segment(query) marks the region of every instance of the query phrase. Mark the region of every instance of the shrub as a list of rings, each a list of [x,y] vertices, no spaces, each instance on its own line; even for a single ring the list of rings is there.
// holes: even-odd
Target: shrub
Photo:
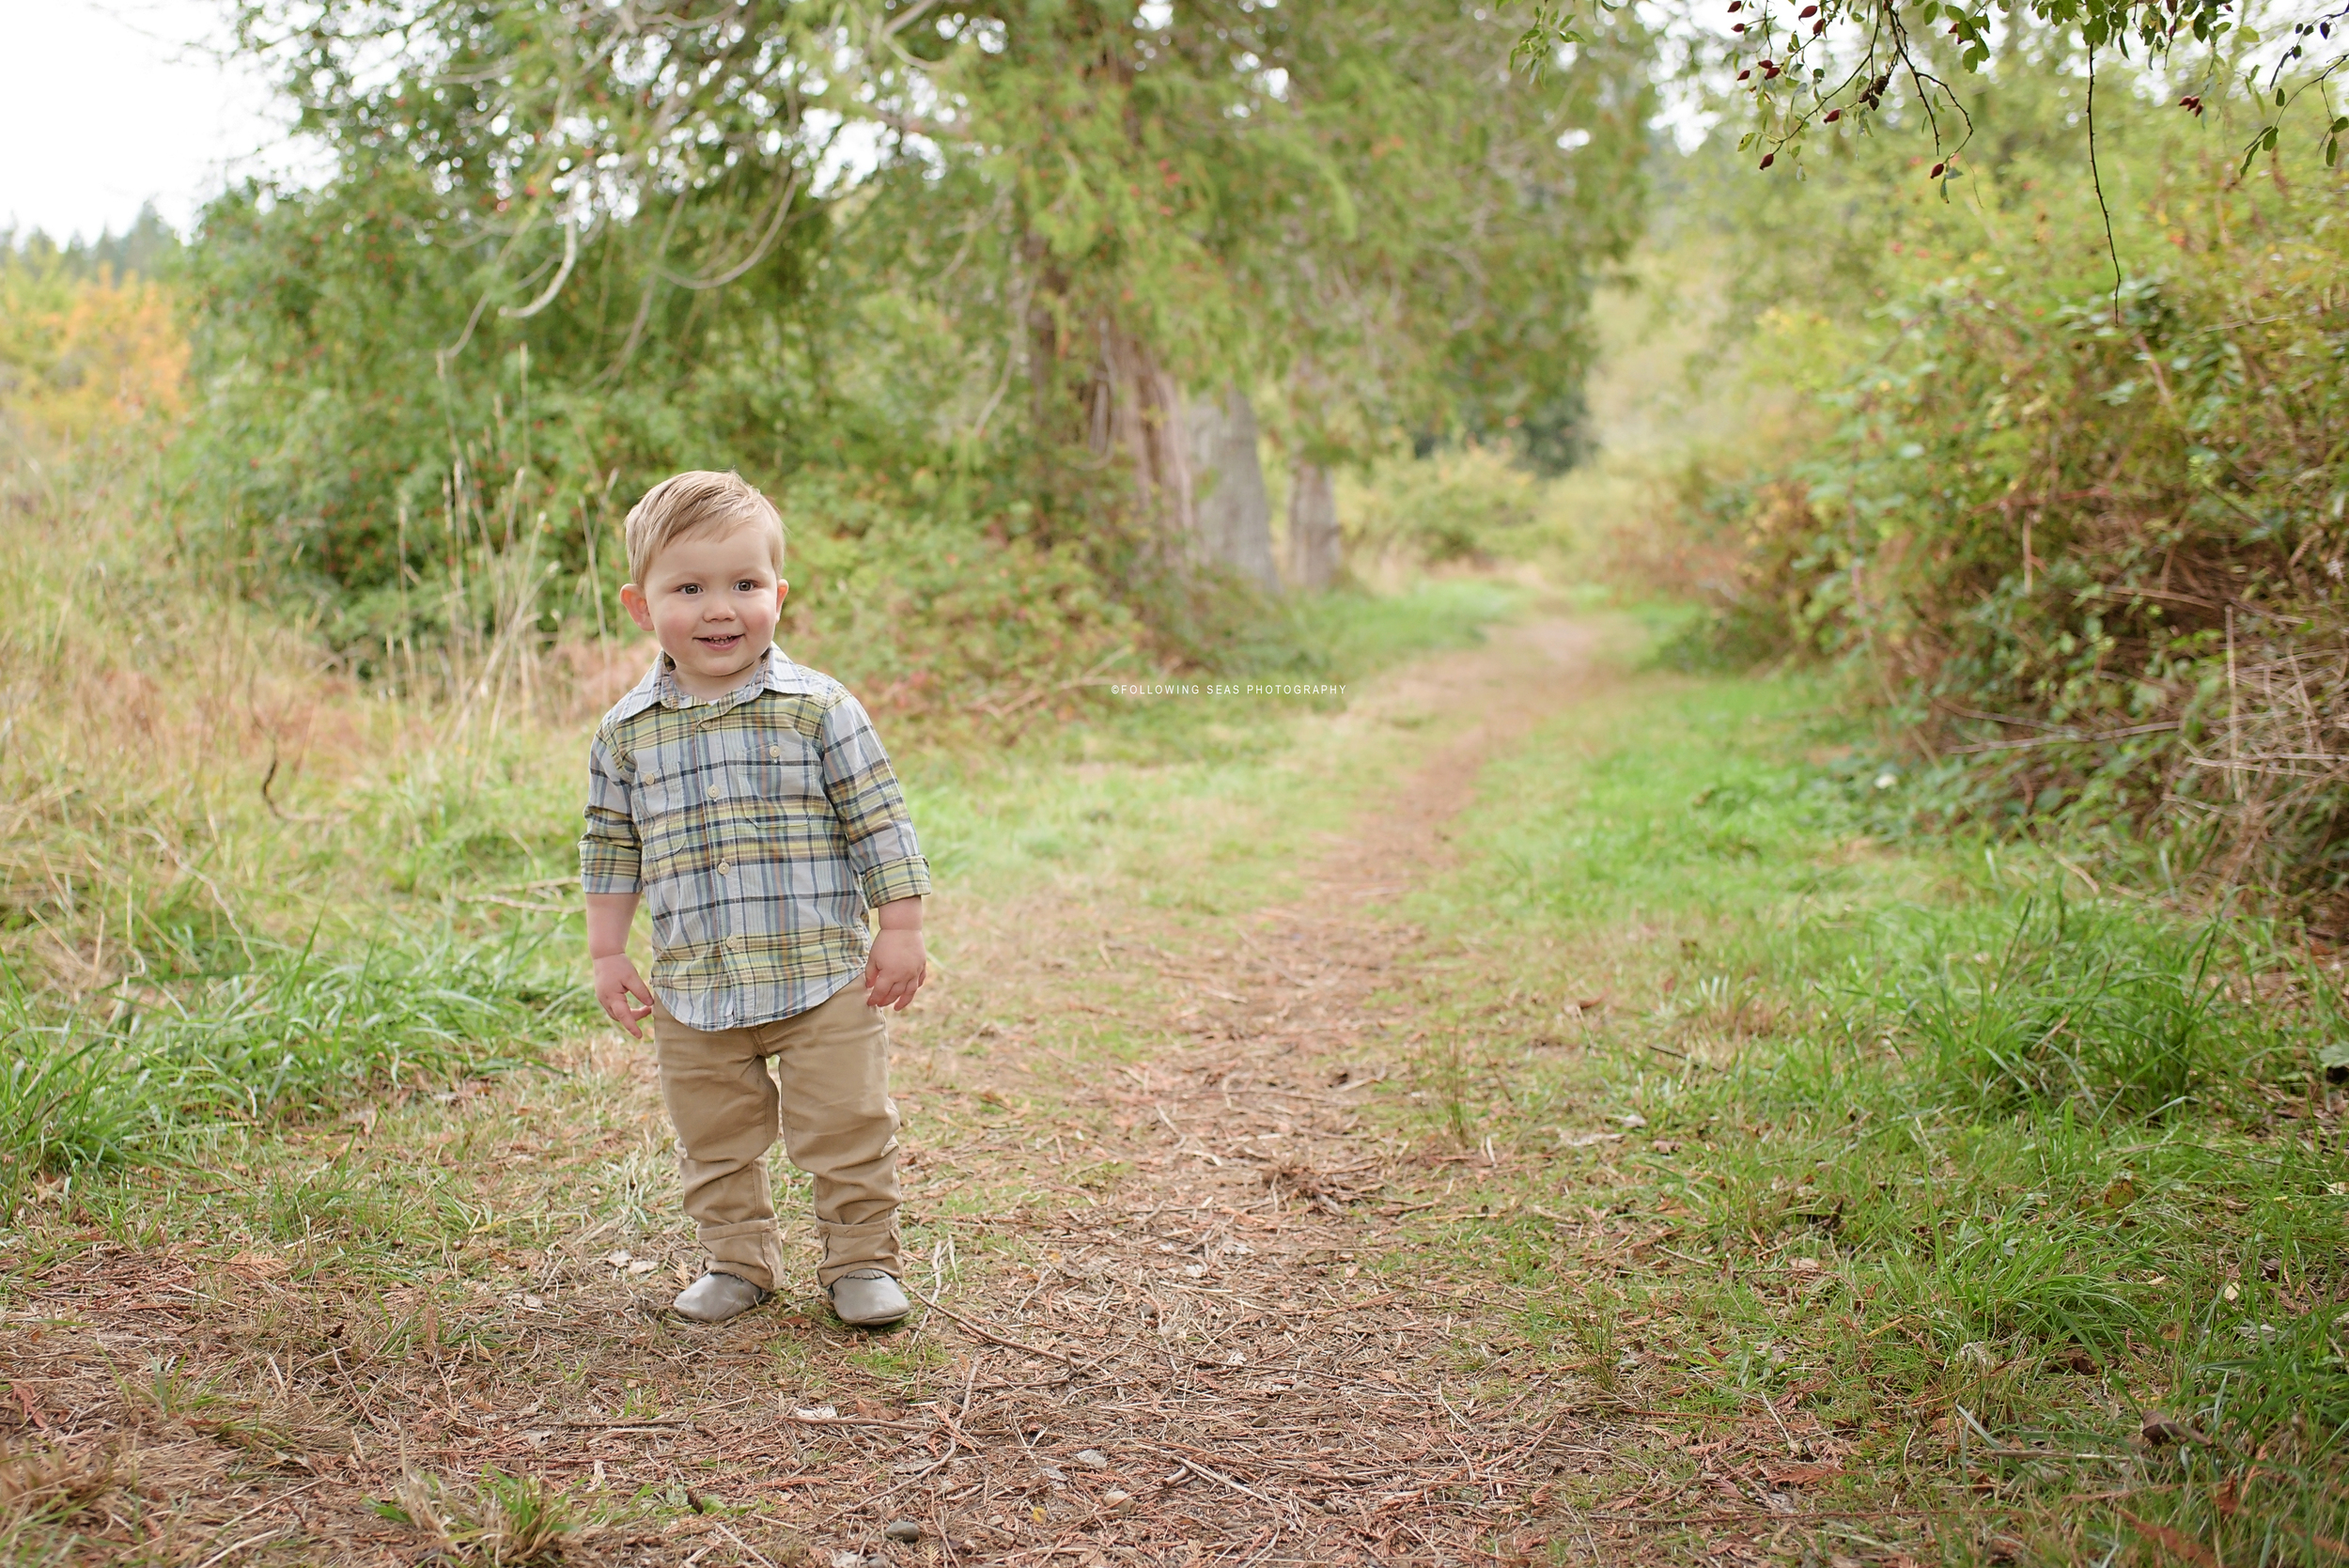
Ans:
[[[1756,624],[1846,666],[1926,756],[1961,758],[2030,815],[2065,814],[2157,828],[2213,882],[2283,886],[2339,910],[2349,884],[2349,595],[2343,591],[2349,413],[2349,309],[2341,289],[2349,239],[2333,220],[2345,191],[2341,176],[2328,171],[2275,192],[2228,188],[2173,201],[2173,259],[2114,293],[2089,293],[2046,250],[2017,246],[1892,301],[1820,404],[1825,425],[1795,461],[1703,489],[1679,508],[1696,537],[1735,532],[1743,561],[1717,597],[1722,633],[1753,642]]]
[[[1341,511],[1350,536],[1372,551],[1439,563],[1522,554],[1536,540],[1545,511],[1544,489],[1536,476],[1488,447],[1472,445],[1417,459],[1399,459],[1379,465],[1362,484],[1347,486]]]

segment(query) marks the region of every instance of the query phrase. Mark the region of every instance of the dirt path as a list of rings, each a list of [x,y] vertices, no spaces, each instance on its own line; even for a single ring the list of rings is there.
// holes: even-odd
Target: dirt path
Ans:
[[[47,1271],[34,1301],[51,1327],[8,1358],[25,1438],[116,1454],[161,1506],[122,1558],[174,1562],[413,1561],[432,1531],[380,1514],[403,1473],[449,1479],[438,1504],[411,1483],[408,1507],[480,1524],[490,1516],[471,1480],[490,1467],[565,1490],[579,1510],[631,1504],[568,1545],[568,1560],[625,1563],[1535,1561],[1598,1555],[1589,1530],[1553,1514],[1553,1475],[1605,1460],[1513,1326],[1520,1309],[1475,1258],[1428,1260],[1423,1237],[1452,1216],[1454,1183],[1494,1157],[1394,1134],[1393,1098],[1443,1046],[1423,1020],[1416,934],[1387,913],[1392,899],[1440,871],[1483,763],[1602,681],[1595,629],[1553,618],[1408,668],[1360,698],[1346,722],[1423,734],[1418,764],[1381,787],[1286,897],[1199,929],[1113,889],[986,908],[943,900],[941,943],[957,964],[899,1038],[917,1286],[939,1304],[918,1327],[878,1339],[842,1331],[812,1298],[789,1300],[714,1330],[683,1324],[661,1309],[693,1258],[674,1219],[662,1114],[642,1053],[608,1044],[583,1053],[568,1079],[512,1079],[288,1145],[288,1202],[393,1204],[422,1166],[486,1172],[469,1194],[485,1237],[536,1215],[547,1246],[485,1242],[450,1252],[440,1284],[377,1286],[350,1250],[306,1250],[303,1232],[234,1256],[92,1241]],[[1423,1238],[1410,1272],[1392,1266],[1404,1226]]]
[[[1406,1066],[1413,1008],[1396,994],[1419,935],[1386,912],[1392,900],[1451,863],[1451,824],[1470,801],[1484,763],[1600,681],[1597,630],[1546,619],[1404,671],[1355,705],[1359,722],[1406,724],[1431,735],[1421,763],[1382,789],[1303,875],[1304,894],[1222,921],[1223,939],[1176,951],[1131,906],[1026,909],[1018,943],[982,949],[987,982],[946,998],[952,1023],[1055,1006],[1116,1017],[1125,1037],[1162,1041],[1139,1063],[1075,1062],[1015,1037],[958,1090],[1052,1105],[1050,1155],[1030,1135],[987,1149],[993,1184],[1028,1183],[1036,1199],[1007,1226],[958,1221],[950,1234],[1007,1233],[1025,1267],[962,1275],[953,1306],[1038,1355],[983,1345],[964,1366],[965,1386],[994,1394],[988,1422],[1059,1458],[970,1469],[959,1512],[941,1503],[935,1525],[991,1561],[1058,1548],[1085,1560],[1301,1562],[1471,1560],[1502,1547],[1557,1462],[1540,1379],[1520,1377],[1486,1336],[1506,1312],[1477,1284],[1366,1273],[1404,1215],[1439,1205],[1381,1201],[1403,1162],[1424,1173],[1473,1159],[1382,1137],[1363,1110]],[[971,1171],[982,1145],[922,1151],[929,1172]],[[1067,1460],[1089,1450],[1110,1462],[1093,1474]]]

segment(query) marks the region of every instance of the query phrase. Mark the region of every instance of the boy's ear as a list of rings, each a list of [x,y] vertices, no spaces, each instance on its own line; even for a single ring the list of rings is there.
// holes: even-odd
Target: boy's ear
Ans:
[[[777,600],[779,609],[787,597],[790,586],[787,581],[779,578],[777,587]]]
[[[635,623],[644,630],[650,631],[654,629],[648,601],[641,589],[635,583],[625,583],[620,592],[621,602]]]

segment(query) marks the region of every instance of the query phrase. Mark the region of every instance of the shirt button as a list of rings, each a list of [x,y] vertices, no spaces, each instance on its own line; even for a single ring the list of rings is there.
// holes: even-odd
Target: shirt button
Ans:
[[[712,800],[722,799],[723,792],[723,785],[714,784],[708,787],[707,793],[708,798]]]
[[[722,861],[715,867],[716,874],[722,877],[730,876],[732,868],[729,862]]]

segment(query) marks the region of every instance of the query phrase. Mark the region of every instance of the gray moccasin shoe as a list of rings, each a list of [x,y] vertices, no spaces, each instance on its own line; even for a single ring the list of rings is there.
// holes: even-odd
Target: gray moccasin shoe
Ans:
[[[911,1303],[896,1279],[877,1268],[858,1269],[833,1281],[829,1292],[836,1314],[844,1323],[859,1327],[882,1327],[901,1321],[911,1310]]]
[[[683,1316],[712,1325],[726,1321],[766,1301],[770,1293],[737,1276],[711,1269],[675,1297],[674,1308]]]

